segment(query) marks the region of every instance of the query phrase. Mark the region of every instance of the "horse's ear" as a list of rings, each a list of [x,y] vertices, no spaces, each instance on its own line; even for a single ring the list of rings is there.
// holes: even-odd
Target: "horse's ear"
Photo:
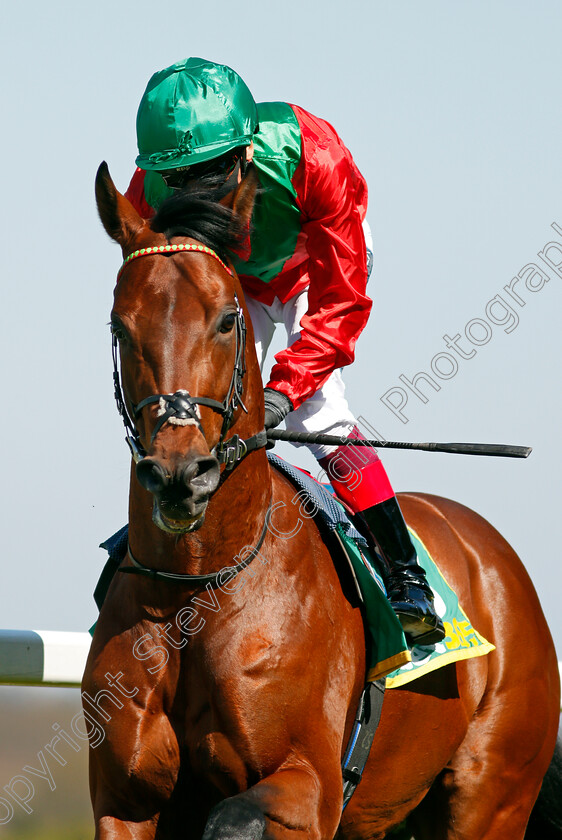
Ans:
[[[107,164],[104,160],[98,168],[95,184],[95,190],[97,206],[100,219],[108,235],[125,249],[144,224],[144,221],[131,204],[123,195],[118,192],[111,178]]]
[[[220,203],[231,208],[236,218],[244,229],[249,223],[253,209],[257,190],[259,182],[256,170],[254,165],[249,164],[245,175],[241,182],[235,189],[222,199]]]

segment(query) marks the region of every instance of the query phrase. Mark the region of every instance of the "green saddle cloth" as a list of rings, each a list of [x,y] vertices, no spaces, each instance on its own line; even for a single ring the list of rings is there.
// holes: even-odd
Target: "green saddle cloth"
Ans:
[[[420,564],[424,569],[434,595],[436,609],[443,621],[446,633],[444,640],[434,645],[408,645],[400,624],[386,596],[384,585],[370,551],[346,535],[343,529],[338,525],[335,532],[350,563],[361,594],[370,639],[368,671],[368,680],[373,681],[386,676],[386,688],[396,688],[451,662],[486,654],[495,649],[473,626],[461,607],[457,597],[439,570],[424,544],[413,530],[409,530]]]

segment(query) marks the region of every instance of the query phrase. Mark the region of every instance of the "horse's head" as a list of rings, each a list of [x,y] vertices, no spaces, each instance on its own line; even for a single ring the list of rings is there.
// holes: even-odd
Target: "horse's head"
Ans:
[[[250,376],[242,396],[243,378],[246,365],[243,297],[237,278],[224,262],[226,252],[250,218],[256,186],[255,177],[250,173],[236,189],[219,203],[197,197],[173,202],[150,223],[143,220],[112,183],[106,164],[101,165],[95,182],[99,216],[108,234],[121,245],[125,259],[115,290],[111,322],[114,345],[116,395],[134,454],[138,481],[153,497],[153,520],[161,529],[178,535],[201,527],[209,499],[219,484],[224,439],[233,432],[255,434],[263,425],[263,417],[244,415],[245,403],[260,405],[261,380],[253,352],[249,356]],[[118,356],[121,364],[121,378],[118,373]]]

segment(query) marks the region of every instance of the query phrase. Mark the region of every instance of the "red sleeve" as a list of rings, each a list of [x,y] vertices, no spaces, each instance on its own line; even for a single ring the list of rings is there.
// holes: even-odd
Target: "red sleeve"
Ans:
[[[146,201],[144,190],[144,185],[145,171],[137,168],[125,193],[125,196],[141,216],[145,219],[151,219],[154,215],[154,210]]]
[[[301,323],[301,336],[295,343],[275,356],[276,360],[268,385],[287,395],[296,408],[321,387],[335,369],[353,362],[355,344],[369,317],[372,301],[366,295],[367,272],[365,240],[362,226],[367,204],[367,186],[349,153],[331,125],[292,105],[301,127],[302,157],[293,181],[303,216],[303,229],[307,236],[309,288],[309,308]]]

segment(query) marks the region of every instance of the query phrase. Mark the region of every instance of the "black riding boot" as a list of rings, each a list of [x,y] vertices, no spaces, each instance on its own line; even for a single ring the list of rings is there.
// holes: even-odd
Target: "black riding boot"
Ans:
[[[388,598],[402,625],[404,631],[414,642],[425,645],[434,644],[442,640],[445,635],[443,623],[435,610],[432,591],[427,581],[424,569],[418,564],[416,552],[411,540],[396,497],[392,497],[361,512],[356,518],[362,518],[368,527],[369,534],[379,548],[383,558],[382,574],[388,594]]]

